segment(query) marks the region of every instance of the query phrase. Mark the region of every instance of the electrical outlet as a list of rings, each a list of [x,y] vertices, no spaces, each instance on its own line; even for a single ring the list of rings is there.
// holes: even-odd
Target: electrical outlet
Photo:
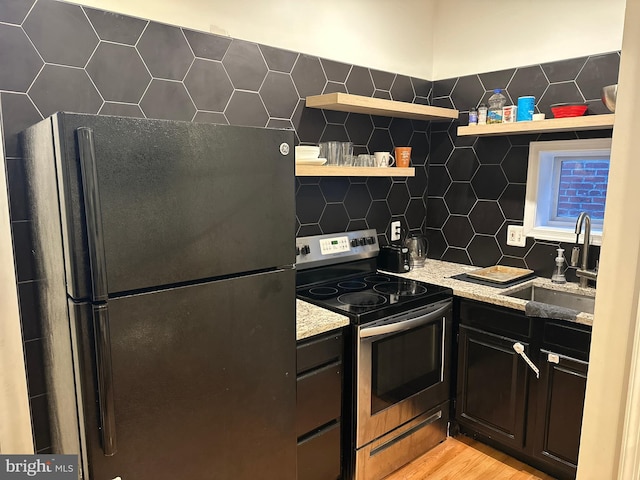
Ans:
[[[526,238],[524,234],[522,226],[514,225],[509,225],[507,229],[507,245],[515,246],[520,247],[526,247]]]
[[[395,222],[391,222],[391,241],[395,241],[400,240],[401,234],[401,222],[399,221],[393,221]]]

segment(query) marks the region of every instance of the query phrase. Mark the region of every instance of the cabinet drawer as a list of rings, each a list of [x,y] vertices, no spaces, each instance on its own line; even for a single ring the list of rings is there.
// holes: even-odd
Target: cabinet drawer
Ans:
[[[460,324],[466,325],[499,335],[504,335],[518,339],[528,339],[533,335],[531,319],[520,312],[513,310],[471,301],[460,300]]]
[[[341,333],[333,334],[324,336],[303,342],[299,343],[297,347],[297,374],[308,371],[308,370],[340,360],[342,356],[342,348],[343,342]]]
[[[341,415],[342,369],[342,362],[336,362],[318,370],[314,370],[297,378],[297,400],[296,429],[298,438],[330,422],[335,419],[339,419]]]
[[[591,327],[578,324],[569,324],[548,320],[544,326],[544,330],[542,346],[544,348],[563,355],[576,358],[583,361],[588,361],[591,339]]]
[[[341,453],[340,430],[340,423],[336,423],[298,444],[297,451],[298,473],[297,480],[334,480],[340,478],[341,474]]]

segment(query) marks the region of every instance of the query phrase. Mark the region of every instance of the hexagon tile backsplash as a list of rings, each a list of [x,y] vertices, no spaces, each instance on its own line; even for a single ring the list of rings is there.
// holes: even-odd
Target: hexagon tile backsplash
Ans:
[[[47,424],[47,391],[42,372],[42,342],[38,309],[33,296],[36,277],[31,250],[29,211],[17,132],[59,110],[66,111],[293,129],[299,143],[313,144],[326,140],[353,141],[356,153],[392,150],[396,145],[411,145],[415,178],[296,177],[297,236],[376,227],[385,243],[390,221],[399,220],[412,231],[424,230],[430,238],[430,257],[483,266],[498,263],[529,267],[541,274],[551,274],[556,244],[529,241],[524,249],[506,246],[506,225],[522,223],[529,140],[577,137],[573,134],[488,138],[456,137],[457,122],[434,123],[304,108],[307,95],[340,92],[460,109],[462,123],[466,124],[468,109],[487,99],[493,88],[505,88],[511,100],[522,94],[536,94],[538,110],[548,112],[549,104],[562,101],[590,101],[591,113],[606,113],[599,101],[599,87],[617,82],[618,52],[432,82],[389,72],[379,71],[240,40],[195,31],[54,0],[13,0],[0,2],[0,97],[19,294],[36,452],[48,453],[51,440]]]
[[[430,155],[428,173],[426,233],[430,241],[430,256],[456,262],[488,267],[497,263],[534,269],[540,275],[551,276],[558,243],[528,240],[525,248],[507,246],[506,241],[507,226],[513,224],[522,225],[523,220],[529,141],[599,137],[611,135],[611,130],[528,135],[480,137],[456,137],[457,124],[467,125],[469,109],[487,101],[494,89],[501,88],[512,102],[517,103],[518,96],[531,95],[536,96],[536,111],[551,117],[550,104],[562,102],[588,102],[590,115],[609,113],[600,100],[601,86],[617,83],[620,55],[614,52],[538,65],[514,68],[502,71],[476,74],[433,82],[432,105],[459,109],[461,113],[459,122],[433,124],[430,133]],[[572,245],[564,244],[563,248],[568,252]]]
[[[27,126],[59,110],[91,113],[295,129],[298,142],[314,144],[324,140],[352,140],[358,152],[391,151],[395,145],[413,145],[414,162],[419,171],[415,178],[383,182],[357,178],[326,181],[307,179],[298,183],[300,201],[296,234],[327,233],[365,225],[378,229],[384,237],[391,217],[399,219],[411,230],[421,230],[425,215],[426,164],[429,150],[428,123],[306,109],[303,102],[308,95],[339,91],[411,102],[429,103],[431,82],[386,72],[381,72],[231,38],[198,32],[53,0],[14,0],[0,7],[0,62],[11,67],[0,70],[0,90],[4,105],[7,154],[12,160],[20,157],[16,133]],[[366,212],[343,205],[344,198],[370,205]],[[366,196],[355,199],[363,184],[367,191]],[[309,197],[321,210],[311,207],[305,210]],[[371,205],[372,195],[381,201]]]

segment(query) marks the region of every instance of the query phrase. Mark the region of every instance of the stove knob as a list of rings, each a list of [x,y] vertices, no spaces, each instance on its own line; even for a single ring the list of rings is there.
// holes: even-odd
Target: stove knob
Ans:
[[[369,245],[371,245],[375,244],[375,238],[373,237],[369,237],[366,239],[366,243]]]
[[[302,247],[301,252],[302,255],[306,255],[310,253],[310,249],[309,245],[306,245]]]
[[[360,246],[364,246],[366,243],[366,239],[363,237],[359,239],[358,242]]]
[[[296,256],[299,256],[300,254],[300,248],[296,246]]]
[[[359,239],[352,239],[350,243],[351,246],[353,247],[357,247],[359,245],[358,240]]]

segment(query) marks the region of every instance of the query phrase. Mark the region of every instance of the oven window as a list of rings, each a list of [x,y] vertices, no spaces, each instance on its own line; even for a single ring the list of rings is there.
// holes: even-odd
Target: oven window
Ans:
[[[411,396],[416,393],[440,382],[441,378],[442,346],[442,322],[436,322],[372,342],[372,373],[371,414],[376,413]]]

